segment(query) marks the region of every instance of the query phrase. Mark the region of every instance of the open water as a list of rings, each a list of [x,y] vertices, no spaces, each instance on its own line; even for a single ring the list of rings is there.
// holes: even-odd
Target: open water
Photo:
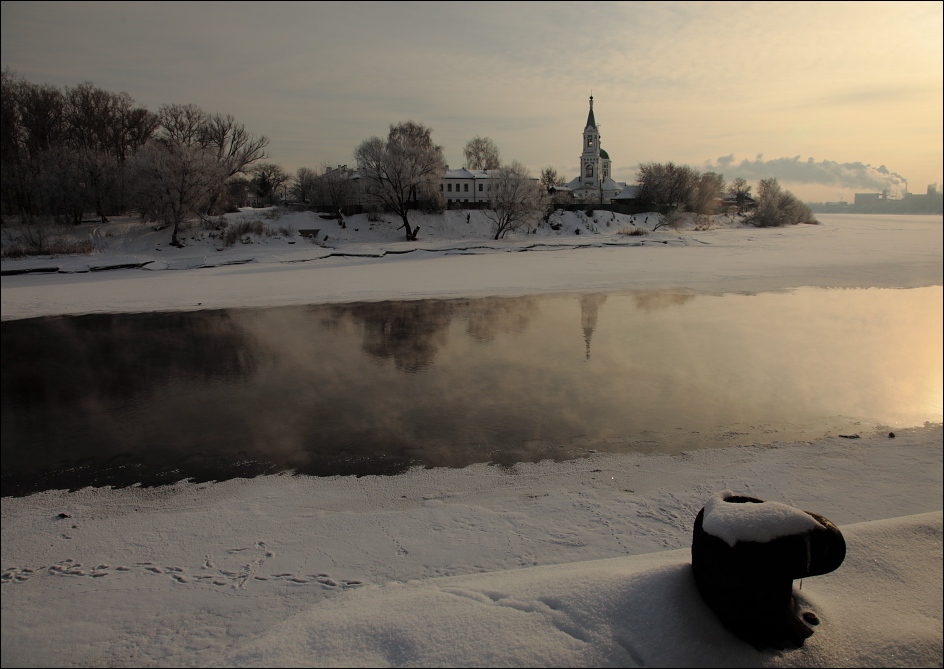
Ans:
[[[779,293],[709,295],[690,292],[638,292],[449,300],[425,300],[261,309],[38,318],[2,322],[2,495],[21,495],[52,488],[166,484],[185,479],[200,481],[282,472],[318,475],[396,474],[414,466],[457,467],[484,462],[512,468],[516,462],[582,457],[591,452],[665,452],[854,435],[942,421],[942,287],[910,289],[802,289]]]

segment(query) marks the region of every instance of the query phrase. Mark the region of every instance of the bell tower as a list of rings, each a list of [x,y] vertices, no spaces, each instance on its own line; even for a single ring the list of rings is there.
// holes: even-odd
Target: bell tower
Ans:
[[[589,99],[589,112],[586,125],[583,131],[583,147],[580,160],[581,169],[580,184],[584,187],[600,187],[603,179],[603,167],[601,159],[600,138],[599,130],[595,120],[593,108],[593,98],[592,93]]]

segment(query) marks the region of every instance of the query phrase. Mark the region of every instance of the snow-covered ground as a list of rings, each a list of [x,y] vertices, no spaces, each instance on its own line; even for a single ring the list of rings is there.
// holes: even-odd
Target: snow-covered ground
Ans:
[[[942,666],[942,399],[936,396],[927,423],[849,439],[697,450],[680,454],[599,454],[577,461],[410,471],[398,477],[326,478],[279,476],[154,488],[55,491],[2,500],[2,666]],[[822,225],[760,230],[717,218],[710,229],[652,229],[656,217],[572,214],[531,234],[493,241],[481,212],[448,212],[443,218],[418,216],[419,242],[405,243],[392,217],[384,224],[353,216],[344,227],[307,213],[265,219],[265,212],[246,210],[238,216],[262,218],[273,230],[320,230],[314,242],[296,232],[226,247],[199,227],[187,233],[185,249],[169,247],[170,232],[130,220],[76,231],[93,239],[99,252],[89,256],[2,260],[2,319],[58,314],[280,305],[369,300],[672,288],[718,293],[787,290],[803,286],[909,288],[942,285],[942,217],[821,216]],[[818,512],[839,525],[848,545],[847,559],[837,571],[795,583],[799,602],[822,621],[801,649],[759,651],[727,633],[697,594],[689,567],[693,518],[713,494],[725,489]],[[625,234],[636,225],[650,230],[648,235]]]
[[[292,236],[249,236],[228,247],[197,224],[183,237],[187,245],[182,250],[170,246],[170,231],[135,219],[68,230],[70,235],[93,239],[99,251],[88,256],[2,259],[0,270],[5,274],[33,269],[47,270],[47,274],[3,278],[2,319],[58,314],[242,307],[436,297],[465,297],[566,292],[678,288],[710,292],[760,292],[806,286],[833,287],[911,287],[941,284],[941,216],[819,216],[824,224],[770,229],[743,228],[735,218],[718,217],[709,231],[661,228],[647,235],[624,235],[635,227],[651,229],[658,223],[656,214],[628,216],[599,211],[589,221],[584,212],[564,214],[558,231],[544,224],[533,234],[515,234],[495,242],[483,212],[476,212],[448,211],[442,218],[415,213],[410,222],[420,226],[418,242],[404,242],[399,221],[388,215],[384,223],[371,223],[364,214],[346,220],[346,229],[313,213],[288,214],[276,219],[266,210],[244,210],[233,218],[263,220],[274,234],[284,227]],[[319,230],[317,241],[299,234],[299,230]],[[109,269],[140,265],[141,270]]]

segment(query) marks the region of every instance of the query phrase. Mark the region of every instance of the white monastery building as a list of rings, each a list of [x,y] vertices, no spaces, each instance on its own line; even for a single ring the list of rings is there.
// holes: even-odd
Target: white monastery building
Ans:
[[[448,205],[455,203],[477,203],[490,201],[494,178],[499,170],[470,170],[464,167],[460,169],[447,169],[441,181],[440,189]]]

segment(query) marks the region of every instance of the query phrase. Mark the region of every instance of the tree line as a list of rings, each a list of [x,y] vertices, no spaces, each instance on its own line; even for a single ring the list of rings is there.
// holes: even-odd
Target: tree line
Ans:
[[[293,176],[266,160],[267,137],[251,133],[231,115],[207,112],[192,104],[165,104],[154,113],[136,104],[131,95],[103,90],[88,82],[65,88],[30,83],[8,70],[2,71],[2,103],[0,201],[3,213],[16,215],[25,223],[48,220],[78,224],[91,212],[104,223],[109,216],[134,211],[172,227],[172,244],[180,246],[179,234],[182,223],[192,216],[208,217],[234,210],[251,196],[262,205],[290,199],[329,208],[344,227],[343,208],[355,199],[370,212],[392,212],[400,218],[407,240],[415,240],[419,230],[410,222],[410,211],[442,212],[446,206],[440,183],[446,168],[442,147],[433,142],[431,129],[412,120],[391,125],[386,137],[370,137],[354,149],[355,169],[344,167],[299,168]],[[498,147],[491,138],[476,136],[463,149],[468,169],[494,171],[491,207],[486,211],[496,239],[523,228],[529,229],[554,206],[551,190],[565,181],[552,167],[545,167],[537,179],[517,160],[503,165]],[[723,194],[734,196],[741,211],[750,199],[750,186],[741,178],[726,184],[721,174],[705,173],[671,163],[641,164],[637,177],[641,204],[661,212],[715,213]],[[758,183],[758,199],[749,219],[757,225],[781,225],[814,220],[809,209],[771,178]]]
[[[134,211],[149,220],[158,220],[171,227],[171,245],[180,246],[179,232],[183,223],[192,216],[209,217],[233,210],[251,197],[259,204],[271,204],[289,199],[330,208],[344,226],[342,209],[355,198],[370,211],[386,211],[399,215],[407,239],[416,239],[418,230],[409,220],[410,210],[443,211],[445,204],[440,185],[446,167],[442,147],[433,142],[430,128],[411,121],[392,124],[386,138],[372,137],[355,148],[356,171],[343,166],[301,167],[291,176],[279,166],[265,161],[268,138],[250,132],[231,115],[206,112],[194,104],[165,104],[154,113],[136,104],[131,95],[103,90],[88,82],[66,88],[30,83],[9,70],[2,71],[2,104],[0,202],[4,215],[17,215],[24,224],[46,221],[78,224],[91,212],[104,223],[111,216]],[[495,225],[496,238],[531,222],[535,211],[543,206],[542,193],[521,163],[501,166],[499,150],[490,138],[475,137],[464,147],[470,169],[497,170]]]
[[[3,213],[17,215],[24,224],[44,220],[78,223],[91,211],[104,223],[108,217],[134,210],[146,217],[173,226],[171,243],[179,246],[178,230],[186,218],[230,210],[251,182],[247,175],[258,181],[263,178],[268,138],[252,134],[231,115],[209,113],[192,104],[165,104],[156,113],[137,105],[130,95],[103,90],[88,82],[74,87],[60,88],[28,82],[9,70],[2,71],[0,144],[0,195]]]
[[[668,214],[680,212],[690,212],[700,215],[718,214],[726,200],[733,202],[739,214],[747,212],[747,222],[759,227],[770,227],[817,222],[811,209],[788,190],[783,189],[775,177],[759,180],[755,197],[751,195],[752,186],[744,179],[739,176],[727,184],[722,175],[711,171],[702,173],[688,166],[665,163],[648,162],[641,165],[637,174],[639,189],[637,196],[642,207]]]

